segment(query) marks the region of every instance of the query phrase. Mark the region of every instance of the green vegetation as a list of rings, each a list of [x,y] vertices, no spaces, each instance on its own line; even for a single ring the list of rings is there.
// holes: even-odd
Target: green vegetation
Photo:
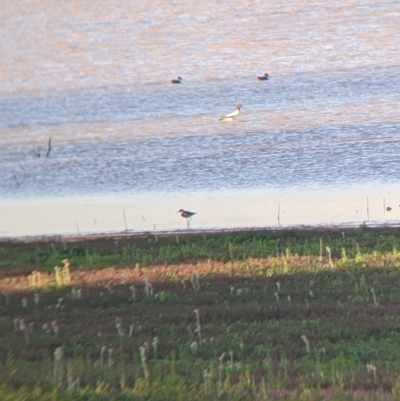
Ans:
[[[311,255],[320,257],[331,254],[331,258],[344,261],[348,258],[355,259],[358,255],[391,253],[396,254],[400,245],[400,230],[387,228],[372,229],[362,226],[356,229],[330,230],[317,229],[309,230],[262,230],[243,232],[165,235],[155,234],[90,238],[81,237],[68,241],[59,237],[27,242],[11,241],[0,242],[0,268],[30,269],[35,268],[50,271],[63,259],[68,258],[73,266],[80,268],[99,267],[113,265],[122,266],[135,263],[146,265],[197,262],[207,260],[226,262],[230,260],[246,260],[250,258],[268,258],[272,256],[279,257],[284,254],[288,256],[292,254],[302,256]]]
[[[168,236],[154,235],[111,238],[82,239],[78,241],[4,242],[0,245],[0,399],[9,400],[271,400],[400,400],[400,329],[400,229],[369,229],[362,227],[354,230],[300,230]]]

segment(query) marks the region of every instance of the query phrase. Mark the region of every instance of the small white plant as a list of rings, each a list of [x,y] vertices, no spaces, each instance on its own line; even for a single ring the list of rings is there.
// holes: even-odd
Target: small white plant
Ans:
[[[40,295],[39,293],[35,293],[34,296],[34,304],[37,306],[39,306],[40,300]]]
[[[24,334],[25,344],[26,346],[29,345],[29,332],[28,328],[25,323],[24,319],[20,319],[22,320],[19,320],[19,330],[23,332]]]
[[[152,285],[146,277],[144,280],[145,285],[144,292],[144,293],[147,299],[148,298],[152,296],[153,296],[154,292],[153,286]]]
[[[198,345],[197,341],[195,341],[190,344],[190,349],[193,354],[196,354],[198,350]]]
[[[57,266],[55,268],[54,266],[55,274],[55,281],[57,286],[59,287],[63,285],[63,279],[61,271],[61,267]]]
[[[328,254],[328,260],[329,264],[332,269],[334,268],[334,264],[331,255],[332,257],[331,253],[331,249],[328,245],[326,248],[326,250]]]
[[[23,308],[27,308],[28,304],[28,300],[26,298],[22,298],[21,302],[23,307]]]
[[[376,307],[380,306],[379,305],[379,303],[377,301],[376,295],[374,290],[372,287],[370,290],[372,294],[374,305]]]
[[[198,335],[199,339],[199,344],[203,343],[202,342],[201,331],[201,326],[197,326],[194,331],[194,333],[196,333]]]
[[[52,321],[51,323],[51,327],[53,331],[54,335],[56,335],[57,336],[59,332],[59,328],[56,321]]]
[[[25,321],[24,319],[20,319],[18,323],[18,326],[21,331],[27,330],[26,329]]]
[[[203,372],[204,386],[204,394],[207,395],[209,391],[209,383],[211,379],[212,376],[210,368],[205,368]]]
[[[82,290],[80,289],[73,289],[75,288],[71,289],[70,298],[76,300],[81,299],[82,295]]]
[[[136,300],[136,296],[135,289],[134,285],[133,285],[128,288],[131,290],[131,294],[130,301],[133,303],[135,303]]]
[[[225,353],[224,351],[218,359],[219,361],[219,368],[222,369],[223,369],[224,365],[224,359],[226,355],[226,351]]]
[[[131,337],[132,337],[134,329],[134,325],[132,323],[129,327],[129,331],[128,336]]]
[[[113,352],[113,348],[109,348],[107,349],[108,353],[108,367],[111,368],[113,366],[114,362],[112,358]]]
[[[123,337],[123,327],[121,318],[117,317],[116,320],[115,324],[118,336],[119,338]]]
[[[42,326],[42,330],[46,332],[46,334],[49,334],[51,331],[51,325],[48,323],[44,323]]]
[[[240,296],[242,293],[242,289],[237,289],[236,294],[238,296]]]
[[[64,374],[65,374],[64,370],[63,355],[63,349],[62,347],[58,347],[54,352],[54,367],[53,371],[54,383],[56,386],[61,387],[63,383],[64,379]]]
[[[71,281],[70,264],[70,263],[69,259],[65,259],[61,261],[64,265],[61,272],[62,279],[63,285],[69,285]]]
[[[59,298],[57,304],[56,303],[55,307],[57,310],[59,309],[62,309],[62,303],[64,299],[65,298]]]
[[[277,304],[278,302],[279,304],[279,295],[276,291],[274,294]]]
[[[377,377],[377,369],[374,365],[370,364],[368,364],[366,365],[367,371],[368,373],[372,373],[374,378],[374,381],[376,381]]]
[[[235,287],[233,286],[231,286],[230,289],[230,295],[233,295]]]
[[[154,355],[157,355],[158,348],[158,344],[159,340],[157,336],[153,338],[152,345]]]
[[[301,338],[302,339],[304,343],[306,348],[306,352],[309,354],[311,352],[310,349],[310,345],[308,340],[306,336],[304,335],[302,335]]]
[[[103,346],[100,351],[99,359],[99,363],[102,368],[104,365],[104,355],[107,348],[106,346]]]
[[[139,347],[139,348],[141,360],[144,373],[144,376],[146,380],[149,378],[150,374],[147,364],[147,348],[144,346]]]
[[[197,334],[199,339],[199,343],[200,345],[202,341],[201,328],[199,313],[199,309],[196,309],[193,311],[196,317],[196,327],[195,331]]]
[[[278,281],[275,283],[277,288],[277,292],[281,291],[280,290],[280,288],[281,286],[279,281]]]
[[[229,358],[228,365],[229,369],[231,369],[232,370],[234,366],[234,355],[233,351],[229,351],[229,355],[230,359]]]

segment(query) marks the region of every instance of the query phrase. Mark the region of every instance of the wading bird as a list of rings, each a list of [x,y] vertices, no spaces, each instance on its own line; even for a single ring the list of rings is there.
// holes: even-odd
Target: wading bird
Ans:
[[[223,121],[231,121],[237,117],[240,113],[240,108],[241,110],[242,106],[243,105],[239,104],[236,106],[236,110],[233,112],[223,116],[218,120]]]
[[[267,80],[269,79],[269,75],[270,74],[266,73],[265,74],[261,76],[257,76],[257,79],[261,81]]]
[[[181,217],[185,218],[187,221],[187,227],[189,228],[191,217],[197,213],[188,211],[181,209],[176,213],[180,213]]]
[[[173,79],[172,78],[171,83],[175,84],[179,84],[182,83],[183,79],[179,76],[177,79]]]

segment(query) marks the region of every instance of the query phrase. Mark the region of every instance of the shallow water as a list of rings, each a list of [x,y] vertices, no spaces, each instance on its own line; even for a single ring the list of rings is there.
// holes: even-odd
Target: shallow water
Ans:
[[[400,196],[397,185],[399,176],[400,88],[399,37],[400,4],[395,2],[340,2],[334,5],[311,1],[251,2],[233,7],[227,0],[216,1],[206,5],[193,1],[156,2],[139,4],[122,0],[87,4],[72,0],[64,4],[23,0],[19,2],[5,1],[0,18],[1,51],[0,66],[0,236],[128,229],[138,230],[179,228],[184,224],[175,213],[180,207],[198,211],[191,227],[228,227],[285,224],[312,224],[369,220],[355,210],[365,210],[366,197],[378,211],[369,219],[380,222],[398,219]],[[232,123],[218,122],[220,116],[233,110],[237,102],[243,105],[242,114]],[[291,212],[276,221],[278,203]],[[269,81],[259,82],[255,77],[266,72],[272,76]],[[182,85],[171,85],[170,79],[183,76]],[[49,136],[53,141],[49,157],[45,157]],[[386,214],[383,206],[387,201],[394,209]],[[259,217],[265,207],[271,211]]]
[[[364,185],[349,189],[311,189],[293,188],[278,192],[274,189],[241,189],[198,192],[157,193],[153,192],[134,195],[115,195],[45,198],[24,200],[0,201],[0,207],[3,212],[0,216],[1,236],[18,236],[55,233],[71,234],[122,232],[155,232],[187,229],[186,220],[181,218],[177,211],[180,205],[186,205],[188,209],[196,212],[190,222],[190,230],[211,230],[223,228],[230,229],[244,227],[269,227],[274,228],[298,225],[322,225],[351,226],[363,224],[371,225],[386,224],[399,225],[400,208],[397,203],[400,198],[400,190],[397,185],[387,185],[377,188],[368,185]],[[391,211],[385,210],[389,206]]]

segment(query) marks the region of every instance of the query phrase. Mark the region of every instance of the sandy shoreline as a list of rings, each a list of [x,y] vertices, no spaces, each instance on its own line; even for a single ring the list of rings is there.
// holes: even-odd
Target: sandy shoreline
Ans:
[[[336,225],[332,224],[281,226],[250,227],[203,229],[187,229],[156,231],[135,231],[131,230],[112,232],[89,233],[57,235],[52,234],[46,235],[38,235],[0,238],[0,247],[8,244],[17,243],[21,244],[61,242],[68,242],[72,243],[79,242],[87,242],[129,240],[133,239],[138,240],[149,240],[149,238],[167,238],[175,236],[199,236],[210,235],[219,236],[227,234],[261,233],[266,232],[278,232],[305,231],[310,232],[315,231],[320,232],[327,231],[350,230],[365,227],[371,229],[395,229],[400,228],[400,221],[394,221],[389,223],[371,222],[365,222],[361,224],[358,222],[350,222]]]

